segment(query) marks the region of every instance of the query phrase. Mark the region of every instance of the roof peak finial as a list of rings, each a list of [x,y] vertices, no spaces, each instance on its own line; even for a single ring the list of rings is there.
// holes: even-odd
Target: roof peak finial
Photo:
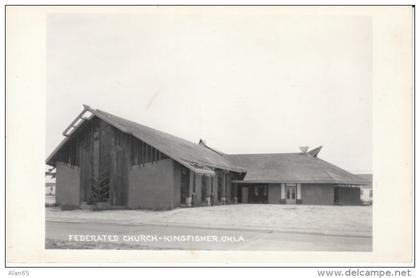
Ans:
[[[206,144],[205,140],[204,140],[200,138],[199,140],[199,144],[202,145],[206,146]]]
[[[317,158],[318,155],[322,148],[322,146],[320,146],[316,148],[311,150],[311,151],[308,152],[312,157]]]
[[[299,148],[301,152],[302,153],[306,153],[309,147],[307,146],[300,146]]]

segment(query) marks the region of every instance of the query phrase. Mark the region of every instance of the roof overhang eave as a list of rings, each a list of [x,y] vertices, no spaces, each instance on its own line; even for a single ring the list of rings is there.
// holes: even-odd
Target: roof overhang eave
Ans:
[[[344,181],[346,180],[340,181],[336,181],[320,180],[316,181],[312,180],[233,180],[230,182],[240,184],[251,184],[255,183],[255,184],[259,183],[272,184],[291,183],[310,184],[330,184],[339,185],[341,184],[346,185],[350,185],[367,186],[367,184],[363,182],[353,181]]]

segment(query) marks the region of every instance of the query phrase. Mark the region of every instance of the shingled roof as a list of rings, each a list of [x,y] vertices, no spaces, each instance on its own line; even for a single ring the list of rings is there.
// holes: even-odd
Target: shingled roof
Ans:
[[[86,105],[84,109],[104,121],[125,133],[129,134],[139,139],[162,152],[169,157],[177,161],[183,165],[197,173],[203,174],[214,175],[212,169],[217,168],[242,173],[246,172],[245,169],[233,163],[229,156],[210,149],[203,144],[197,144],[169,134],[159,130],[153,129],[137,123],[97,109],[93,109]],[[47,164],[52,165],[54,156],[70,137],[67,137],[54,151],[47,160]]]
[[[186,140],[114,115],[100,110],[94,109],[84,105],[85,108],[63,133],[66,137],[47,159],[47,165],[55,166],[55,156],[71,137],[74,132],[80,125],[75,124],[78,119],[88,120],[95,116],[125,133],[129,134],[146,143],[188,168],[197,173],[207,175],[214,175],[215,168],[241,173],[246,173],[245,178],[235,182],[242,183],[316,183],[362,185],[367,184],[365,180],[317,157],[321,146],[308,152],[296,153],[250,154],[228,155],[207,146],[203,140],[198,144]],[[88,111],[92,114],[89,118],[82,118],[83,114]],[[68,132],[72,127],[72,131]]]
[[[264,154],[251,154],[229,155],[237,165],[248,169],[244,179],[236,182],[240,183],[310,183],[335,184],[362,185],[366,183],[363,179],[317,157],[320,148],[317,148],[316,156],[313,156],[311,152],[305,153],[286,153]]]
[[[364,180],[365,180],[366,183],[369,188],[372,188],[373,176],[372,174],[357,174],[358,177]]]

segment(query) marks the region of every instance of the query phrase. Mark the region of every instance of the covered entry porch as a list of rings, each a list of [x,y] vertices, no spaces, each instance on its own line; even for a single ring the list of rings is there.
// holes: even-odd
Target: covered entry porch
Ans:
[[[257,203],[262,204],[266,203],[271,204],[302,204],[302,185],[298,183],[242,183],[238,182],[236,194],[237,194],[239,203]]]
[[[226,170],[205,168],[191,170],[181,166],[180,189],[180,202],[181,206],[191,207],[198,206],[206,206],[215,205],[232,204],[238,202],[237,193],[237,185],[230,181],[235,178],[240,174]]]

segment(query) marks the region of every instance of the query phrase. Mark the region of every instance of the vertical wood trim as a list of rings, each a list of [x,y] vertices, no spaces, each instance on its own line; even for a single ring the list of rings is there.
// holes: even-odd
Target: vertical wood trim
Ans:
[[[194,186],[194,175],[193,171],[192,171],[188,169],[189,173],[189,189],[188,196],[190,197],[192,195]]]
[[[139,159],[140,151],[138,147],[138,141],[133,139],[133,155],[134,159],[133,163],[134,165],[138,165],[139,163]]]
[[[123,152],[125,160],[125,165],[122,166],[124,167],[123,170],[124,172],[122,181],[123,185],[122,201],[122,205],[128,205],[129,191],[129,174],[131,169],[131,165],[129,163],[129,156],[126,155],[126,152]]]
[[[153,162],[156,163],[157,161],[157,151],[154,147],[153,149]]]
[[[221,194],[222,192],[221,196],[223,197],[226,197],[226,174],[227,173],[223,172],[222,177],[222,190]]]
[[[150,161],[149,152],[150,152],[149,147],[149,145],[148,144],[144,144],[146,145],[146,163]]]
[[[297,197],[296,195],[297,198],[295,199],[300,200],[301,200],[301,185],[299,182],[297,185],[297,195],[296,193]]]
[[[286,199],[286,195],[285,193],[286,187],[285,189],[286,186],[283,182],[281,185],[281,199]]]
[[[135,155],[134,148],[134,142],[133,137],[130,136],[129,138],[130,144],[130,164],[133,165],[134,165],[134,153]]]
[[[111,164],[110,183],[110,200],[112,205],[115,205],[116,200],[115,196],[114,196],[116,192],[114,188],[114,186],[118,186],[117,181],[117,164],[116,157],[117,157],[116,153],[116,149],[115,148],[111,150]]]
[[[142,148],[141,155],[141,162],[143,166],[145,163],[146,158],[145,153],[145,149],[146,147],[144,142],[142,140],[141,143],[141,150]]]
[[[206,180],[206,198],[211,196],[211,187],[210,189],[211,184],[211,180],[209,179],[212,179],[208,176],[204,176]]]

